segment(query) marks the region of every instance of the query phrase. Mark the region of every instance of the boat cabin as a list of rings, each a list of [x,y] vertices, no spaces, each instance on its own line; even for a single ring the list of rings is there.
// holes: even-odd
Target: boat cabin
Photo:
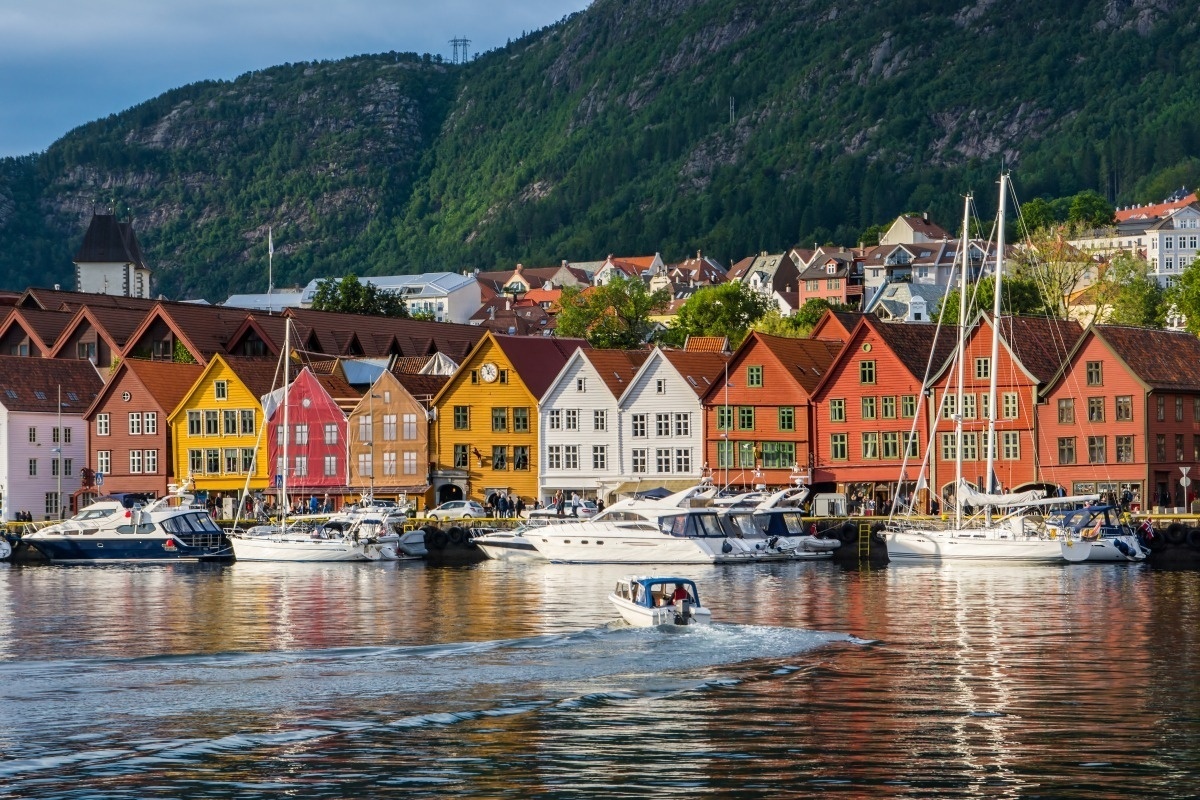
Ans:
[[[629,577],[618,579],[614,593],[617,597],[642,607],[652,608],[672,605],[676,599],[676,593],[681,590],[687,593],[687,603],[696,606],[701,605],[698,594],[698,590],[694,581],[676,577]]]

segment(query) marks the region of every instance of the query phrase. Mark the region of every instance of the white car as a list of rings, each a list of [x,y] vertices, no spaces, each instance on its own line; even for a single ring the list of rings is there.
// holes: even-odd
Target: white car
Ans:
[[[590,500],[583,500],[578,508],[577,514],[573,517],[571,507],[569,503],[564,505],[563,514],[564,518],[589,518],[598,513],[598,508],[595,502]],[[551,506],[541,508],[528,512],[529,519],[542,519],[557,518],[557,510]]]
[[[480,519],[488,516],[486,509],[477,502],[468,500],[457,500],[444,503],[429,511],[426,515],[429,519],[446,521],[456,519]]]

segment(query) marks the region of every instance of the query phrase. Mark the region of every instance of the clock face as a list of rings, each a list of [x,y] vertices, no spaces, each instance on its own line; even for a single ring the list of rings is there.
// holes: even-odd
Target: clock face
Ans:
[[[491,362],[481,365],[480,374],[482,380],[489,383],[495,381],[498,376],[498,369],[496,364]]]

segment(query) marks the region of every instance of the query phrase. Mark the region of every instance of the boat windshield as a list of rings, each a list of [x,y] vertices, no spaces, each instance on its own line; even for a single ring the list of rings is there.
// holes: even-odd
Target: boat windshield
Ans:
[[[692,513],[662,516],[659,521],[659,526],[661,530],[671,536],[685,537],[702,537],[723,538],[729,535],[737,535],[726,531],[722,526],[722,519],[715,513]]]
[[[209,533],[221,533],[220,529],[206,513],[200,512],[175,515],[161,520],[161,525],[166,532],[174,534]]]
[[[86,508],[70,519],[77,521],[86,521],[100,519],[109,517],[116,513],[117,508],[114,507],[110,508]]]
[[[762,531],[753,513],[741,513],[731,514],[726,518],[728,524],[735,531],[735,535],[741,537],[754,536],[758,536],[762,535]]]

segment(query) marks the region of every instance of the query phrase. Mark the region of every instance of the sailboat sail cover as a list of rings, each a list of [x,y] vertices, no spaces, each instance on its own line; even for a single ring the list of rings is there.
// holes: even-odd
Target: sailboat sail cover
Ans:
[[[1016,507],[1031,504],[1045,497],[1045,492],[1038,489],[1015,493],[989,493],[980,491],[966,481],[962,481],[959,486],[958,496],[963,504],[978,508],[987,507]]]

